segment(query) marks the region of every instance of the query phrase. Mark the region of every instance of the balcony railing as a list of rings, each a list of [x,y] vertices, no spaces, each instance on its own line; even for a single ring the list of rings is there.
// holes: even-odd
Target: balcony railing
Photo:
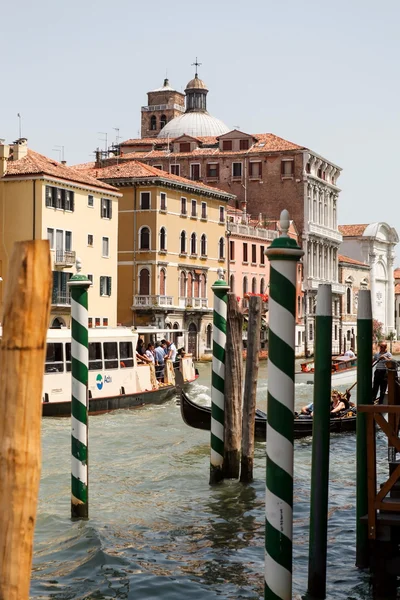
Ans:
[[[309,224],[309,233],[312,234],[339,242],[341,242],[343,238],[341,233],[335,229],[322,225],[318,225],[311,222]]]
[[[208,308],[208,299],[206,298],[188,297],[180,297],[179,300],[179,304],[181,307],[188,308]]]
[[[65,292],[63,293],[56,290],[53,290],[52,297],[52,305],[59,306],[71,306],[71,297],[69,292]]]
[[[138,307],[146,307],[167,306],[173,306],[173,296],[157,295],[136,295],[133,299],[133,306]]]
[[[76,260],[76,255],[75,251],[68,251],[56,249],[55,253],[54,264],[55,266],[70,267],[74,265]]]
[[[146,106],[142,106],[141,109],[144,112],[152,111],[156,111],[170,109],[172,108],[181,112],[185,112],[185,107],[181,105],[172,103],[171,104],[151,105]]]
[[[244,235],[261,238],[262,239],[271,240],[271,241],[278,237],[278,232],[276,231],[262,228],[258,228],[242,224],[228,223],[228,230],[231,234],[235,234]]]
[[[344,294],[345,292],[345,285],[337,282],[332,282],[329,280],[324,280],[312,277],[311,277],[307,279],[308,285],[308,289],[314,290],[318,290],[318,286],[323,283],[331,283],[332,287],[332,292],[338,294]]]

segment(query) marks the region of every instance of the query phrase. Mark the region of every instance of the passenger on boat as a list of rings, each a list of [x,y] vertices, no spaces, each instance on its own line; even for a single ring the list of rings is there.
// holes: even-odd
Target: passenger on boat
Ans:
[[[177,349],[175,344],[173,343],[175,342],[167,341],[167,347],[168,351],[167,358],[168,358],[174,363],[175,363],[177,354]]]
[[[383,342],[379,344],[379,352],[374,354],[373,358],[373,362],[376,362],[373,384],[372,393],[372,401],[375,403],[378,389],[380,393],[379,398],[379,404],[382,404],[383,402],[386,391],[388,378],[386,365],[385,361],[392,359],[392,354],[389,352],[387,352],[387,344]]]
[[[154,348],[154,344],[150,343],[149,343],[147,347],[147,349],[145,353],[146,357],[150,359],[150,362],[155,363],[155,357]]]
[[[164,369],[165,361],[164,363],[166,345],[164,341],[160,342],[162,343],[157,343],[155,350],[156,372],[156,376],[159,381],[163,382],[164,378]]]
[[[344,357],[349,358],[347,359],[352,359],[356,358],[356,356],[354,352],[354,348],[353,347],[349,347],[351,348],[344,353]]]
[[[148,363],[152,362],[146,355],[145,347],[144,346],[144,342],[142,338],[139,338],[137,344],[136,351],[136,355],[138,362],[139,363],[143,364],[144,363]]]
[[[344,414],[348,412],[350,408],[350,404],[349,400],[350,394],[348,391],[346,394],[340,394],[337,390],[333,390],[332,393],[331,411],[331,415],[336,416],[340,416],[338,413]]]
[[[301,408],[300,413],[302,415],[313,416],[313,402],[312,402],[307,405]]]

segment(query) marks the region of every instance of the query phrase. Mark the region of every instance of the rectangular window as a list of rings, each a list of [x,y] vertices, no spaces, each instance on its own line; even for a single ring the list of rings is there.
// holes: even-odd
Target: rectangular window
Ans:
[[[163,169],[162,165],[158,165],[157,163],[157,165],[153,165],[154,168],[161,170],[163,170]]]
[[[109,238],[107,237],[103,237],[102,240],[102,256],[105,257],[109,257]]]
[[[192,199],[191,202],[191,217],[197,217],[197,201],[194,199]]]
[[[295,160],[292,159],[288,160],[282,160],[281,165],[281,173],[282,177],[293,177],[294,173],[294,161]]]
[[[101,321],[100,317],[96,317],[95,320],[95,325],[96,327],[100,327],[100,323]]]
[[[309,340],[312,341],[313,339],[313,327],[311,322],[309,325]]]
[[[166,193],[160,193],[160,210],[165,211],[167,210],[167,197]]]
[[[223,140],[222,145],[222,147],[223,151],[231,151],[232,149],[232,140]]]
[[[248,261],[248,245],[247,243],[243,243],[243,262],[247,263]]]
[[[104,360],[104,369],[114,369],[118,368],[118,347],[117,342],[103,342]]]
[[[260,263],[261,265],[265,265],[265,248],[262,244],[260,247]]]
[[[46,202],[46,207],[51,207],[53,206],[52,201],[52,196],[53,198],[52,191],[52,187],[50,186],[46,186],[45,194]]]
[[[108,327],[108,318],[103,317],[103,325],[104,327]]]
[[[110,199],[106,199],[102,198],[101,201],[101,218],[105,218],[110,219],[112,218],[112,203]]]
[[[255,162],[250,162],[249,165],[249,177],[257,178],[261,178],[261,163],[262,162],[259,161]]]
[[[88,195],[88,207],[94,207],[94,196],[92,195]]]
[[[102,346],[101,342],[89,342],[89,370],[102,370]],[[97,317],[96,319],[96,326],[97,324]],[[99,323],[100,325],[100,318]]]
[[[100,296],[111,296],[111,282],[112,278],[108,276],[100,276]]]
[[[87,276],[88,278],[91,282],[91,287],[93,284],[93,274],[88,274]]]
[[[133,351],[132,342],[126,341],[120,341],[119,343],[120,361],[120,365],[122,368],[127,367],[133,367]]]
[[[249,147],[249,140],[247,139],[241,139],[240,142],[240,150],[247,150]]]
[[[73,211],[73,192],[69,190],[63,190],[64,194],[64,199],[63,197],[64,203],[64,210],[69,211]]]
[[[200,164],[196,164],[191,164],[190,167],[190,176],[191,180],[195,180],[196,181],[200,180],[201,171],[200,168]]]
[[[64,372],[63,351],[63,343],[47,343],[46,353],[45,370],[46,373]]]
[[[252,262],[254,265],[257,261],[257,248],[256,244],[252,244]]]
[[[338,335],[338,328],[336,324],[334,327],[334,340],[337,341]]]
[[[181,197],[181,215],[186,216],[187,214],[187,199],[183,197]]]
[[[54,248],[54,229],[52,228],[47,228],[47,238],[49,241],[50,249],[53,250]]]
[[[208,164],[207,165],[207,178],[218,178],[219,176],[219,164],[217,163],[210,163]]]
[[[191,151],[191,147],[190,142],[183,142],[181,143],[180,144],[180,151],[181,153],[185,152],[189,152]]]
[[[93,328],[93,319],[94,318],[90,317],[88,319],[88,326],[89,328]]]
[[[70,231],[65,231],[65,251],[70,252],[72,249],[72,232]]]
[[[219,208],[219,223],[225,223],[225,207],[221,206]]]
[[[150,208],[150,192],[141,192],[140,195],[140,209],[145,210],[149,210]]]
[[[207,204],[206,202],[202,202],[201,205],[201,218],[203,219],[207,219]]]
[[[170,167],[170,173],[175,175],[180,176],[180,165],[178,164],[171,164]]]
[[[66,370],[67,372],[71,372],[71,344],[69,341],[65,346],[65,354],[66,366]]]
[[[242,176],[242,163],[240,162],[235,162],[233,163],[232,164],[232,177],[241,178]]]
[[[45,195],[45,199],[46,207],[50,207],[59,209],[63,210],[72,211],[74,210],[74,192],[60,188],[55,187],[51,186],[46,186]]]
[[[87,244],[89,247],[93,247],[93,244],[94,238],[93,234],[88,234],[87,239]]]
[[[235,242],[231,240],[229,241],[230,255],[230,261],[234,261],[235,259]]]

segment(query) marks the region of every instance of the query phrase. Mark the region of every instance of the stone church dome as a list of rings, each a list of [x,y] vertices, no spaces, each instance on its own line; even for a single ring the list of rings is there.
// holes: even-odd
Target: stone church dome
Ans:
[[[191,111],[184,114],[173,119],[164,126],[159,133],[157,137],[164,138],[175,138],[185,134],[194,137],[219,136],[231,130],[220,120],[203,111],[201,112]]]
[[[189,81],[186,87],[186,91],[189,89],[203,89],[208,91],[208,89],[206,85],[203,80],[199,79],[197,74],[196,72],[195,78]]]

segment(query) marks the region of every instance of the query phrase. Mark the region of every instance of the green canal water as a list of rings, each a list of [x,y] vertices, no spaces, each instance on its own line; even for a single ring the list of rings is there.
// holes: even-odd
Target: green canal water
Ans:
[[[70,423],[68,419],[48,419],[43,421],[43,464],[35,539],[31,599],[105,599],[166,600],[257,599],[263,595],[265,443],[256,445],[254,485],[246,486],[229,481],[213,488],[208,485],[209,467],[209,433],[188,428],[181,419],[179,408],[174,399],[164,404],[90,418],[90,520],[86,522],[70,522]],[[368,577],[354,568],[355,556],[355,434],[332,435],[329,508],[328,599],[370,599]],[[294,558],[294,595],[299,598],[306,591],[307,577],[311,450],[311,439],[295,441]],[[200,378],[191,388],[190,395],[199,402],[209,403],[210,365],[200,365]],[[257,403],[261,409],[266,407],[267,363],[261,363]],[[296,385],[296,406],[301,406],[311,398],[312,386]]]

